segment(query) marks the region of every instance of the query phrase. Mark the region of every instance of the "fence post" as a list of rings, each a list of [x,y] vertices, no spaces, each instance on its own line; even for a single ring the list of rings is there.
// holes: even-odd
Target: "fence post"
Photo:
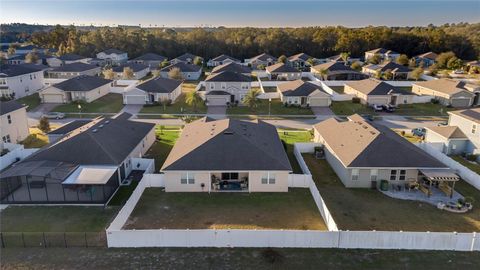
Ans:
[[[47,243],[46,239],[45,232],[43,232],[43,238],[44,248],[47,248]]]
[[[65,248],[69,247],[67,245],[66,235],[66,232],[63,233],[64,237],[64,240]]]
[[[0,232],[1,247],[4,248],[5,248],[5,244],[3,236],[3,233]]]

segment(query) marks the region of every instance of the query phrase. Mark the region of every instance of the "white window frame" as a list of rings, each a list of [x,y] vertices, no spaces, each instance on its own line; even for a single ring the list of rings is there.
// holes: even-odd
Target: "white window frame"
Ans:
[[[390,170],[390,175],[389,179],[390,181],[394,181],[398,180],[398,176],[399,174],[398,170]],[[394,178],[395,179],[392,179],[392,175]],[[394,172],[396,173],[393,173]]]
[[[262,175],[261,182],[261,184],[274,184],[276,183],[275,174],[270,172],[266,172],[266,174]]]
[[[475,124],[472,125],[471,133],[474,134],[475,134],[477,129],[477,125]]]
[[[181,174],[180,181],[181,184],[194,184],[195,182],[194,174],[190,172],[186,172]],[[187,177],[184,177],[185,176]]]
[[[353,181],[357,181],[359,177],[359,169],[352,169],[351,174],[351,180]]]
[[[399,170],[398,175],[398,180],[402,181],[406,180],[406,170],[402,169],[404,170]]]
[[[371,181],[377,181],[378,175],[378,169],[371,169],[370,172],[370,177]]]

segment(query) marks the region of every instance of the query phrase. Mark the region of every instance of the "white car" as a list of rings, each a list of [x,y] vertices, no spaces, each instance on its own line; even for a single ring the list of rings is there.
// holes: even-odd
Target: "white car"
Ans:
[[[377,112],[383,111],[383,107],[381,105],[373,104],[371,106],[374,111]]]
[[[65,116],[65,114],[60,112],[49,112],[45,114],[42,116],[49,119],[63,119]]]

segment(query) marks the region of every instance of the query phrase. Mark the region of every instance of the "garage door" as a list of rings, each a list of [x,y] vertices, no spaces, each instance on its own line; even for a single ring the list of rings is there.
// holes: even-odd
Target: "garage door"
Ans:
[[[470,99],[463,99],[455,98],[457,99],[452,99],[451,102],[452,107],[468,107],[470,104]]]
[[[64,99],[63,95],[57,94],[45,94],[43,95],[44,103],[64,103]]]
[[[329,98],[310,98],[309,101],[309,105],[312,107],[328,107],[330,105],[329,102]]]
[[[141,95],[125,95],[124,98],[124,103],[127,104],[144,104],[146,103],[145,98],[145,96]]]
[[[209,106],[222,106],[226,105],[227,99],[224,97],[207,97],[208,105]]]
[[[374,104],[379,105],[388,104],[389,102],[389,98],[387,97],[369,97],[368,99],[368,103],[370,104]]]

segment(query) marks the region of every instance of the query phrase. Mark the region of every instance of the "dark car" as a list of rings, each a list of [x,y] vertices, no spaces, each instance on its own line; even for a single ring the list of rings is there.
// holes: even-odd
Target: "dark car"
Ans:
[[[390,113],[395,111],[395,107],[389,104],[385,104],[383,105],[382,106],[383,110],[387,112],[391,112]]]

